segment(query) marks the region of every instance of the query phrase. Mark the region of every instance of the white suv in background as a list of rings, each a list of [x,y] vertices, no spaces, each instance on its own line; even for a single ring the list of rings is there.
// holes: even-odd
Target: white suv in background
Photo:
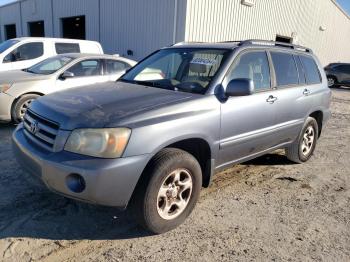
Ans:
[[[93,41],[69,39],[55,38],[24,37],[22,38],[16,38],[8,40],[0,44],[0,71],[4,71],[20,69],[25,69],[49,57],[65,53],[80,53],[99,54],[103,54],[103,50],[100,43]]]

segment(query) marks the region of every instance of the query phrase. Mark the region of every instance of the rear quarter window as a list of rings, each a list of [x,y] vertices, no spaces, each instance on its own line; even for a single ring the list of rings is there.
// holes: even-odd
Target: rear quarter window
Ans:
[[[297,64],[298,71],[299,77],[299,83],[302,84],[306,84],[305,71],[299,57],[298,56],[294,56],[295,60]]]
[[[57,54],[72,53],[80,53],[80,47],[78,43],[55,43],[55,49]]]
[[[304,68],[306,80],[307,84],[317,84],[322,82],[321,76],[318,68],[316,63],[312,57],[303,56],[299,56]]]
[[[116,74],[124,71],[130,68],[130,65],[127,64],[121,61],[113,60],[106,60],[106,74],[110,75],[112,74]]]

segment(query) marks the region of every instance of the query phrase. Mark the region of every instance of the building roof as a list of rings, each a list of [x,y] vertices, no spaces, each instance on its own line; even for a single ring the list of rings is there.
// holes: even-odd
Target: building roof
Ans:
[[[350,21],[350,15],[338,4],[336,0],[329,0],[339,9],[340,9],[340,10]],[[14,2],[12,2],[2,5],[0,5],[0,8],[16,4],[26,1],[31,1],[29,0],[14,0]]]

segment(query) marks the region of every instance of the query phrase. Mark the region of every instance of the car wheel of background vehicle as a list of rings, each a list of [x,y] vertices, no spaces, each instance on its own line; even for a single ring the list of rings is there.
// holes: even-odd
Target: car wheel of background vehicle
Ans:
[[[202,175],[201,168],[197,160],[190,154],[182,150],[174,148],[166,148],[161,151],[155,156],[150,165],[145,172],[134,192],[134,197],[132,206],[136,220],[146,229],[154,233],[163,233],[175,228],[182,223],[190,214],[194,208],[200,193],[202,182]]]
[[[29,107],[32,101],[39,97],[39,95],[33,94],[27,94],[29,95],[24,95],[19,98],[13,105],[11,114],[13,122],[18,123],[20,123],[23,119],[24,115],[26,111]]]
[[[328,87],[331,88],[335,87],[337,82],[336,78],[332,76],[329,76],[327,77]]]
[[[312,117],[308,117],[300,134],[297,140],[286,149],[286,155],[288,159],[296,163],[300,163],[305,162],[311,157],[315,149],[317,141],[319,131],[318,130],[318,125],[316,120]]]

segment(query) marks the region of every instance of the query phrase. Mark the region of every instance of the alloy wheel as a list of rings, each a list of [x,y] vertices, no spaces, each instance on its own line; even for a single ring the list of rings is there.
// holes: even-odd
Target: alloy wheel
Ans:
[[[191,175],[189,171],[185,169],[180,168],[173,171],[164,179],[158,192],[157,201],[157,209],[158,213],[162,218],[166,220],[170,220],[175,218],[179,216],[186,208],[189,202],[192,193],[193,183]]]

